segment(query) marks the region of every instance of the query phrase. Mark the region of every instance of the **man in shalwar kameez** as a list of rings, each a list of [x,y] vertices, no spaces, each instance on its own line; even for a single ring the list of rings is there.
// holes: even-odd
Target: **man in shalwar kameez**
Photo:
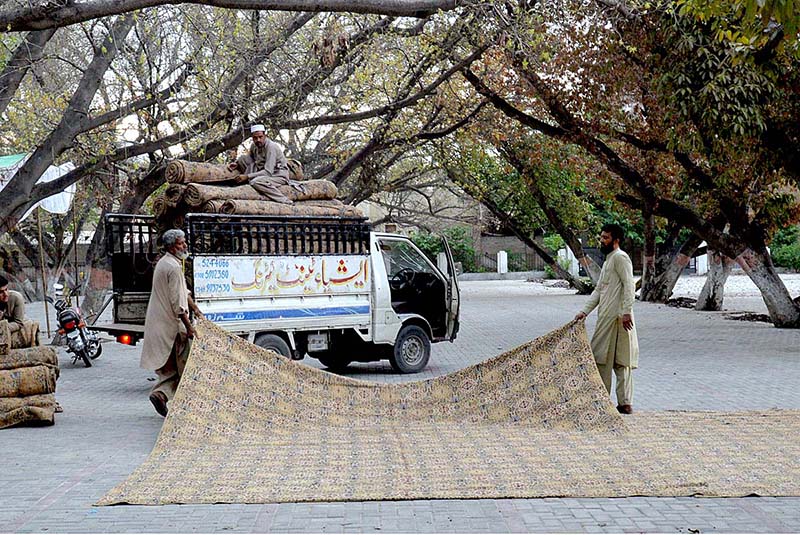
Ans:
[[[247,182],[257,191],[268,200],[285,204],[294,204],[291,200],[279,190],[278,186],[285,185],[296,185],[295,181],[289,179],[290,174],[287,160],[281,148],[274,142],[266,137],[264,125],[256,124],[251,127],[252,145],[248,152],[229,165],[229,169],[241,173],[237,181],[241,183]]]
[[[154,370],[159,378],[151,391],[149,398],[158,413],[163,416],[167,415],[167,402],[173,398],[188,357],[191,341],[196,334],[189,317],[190,299],[183,271],[183,261],[189,256],[184,232],[175,228],[165,232],[161,239],[166,253],[157,263],[153,275],[152,288],[146,314],[143,345],[140,362],[142,368]]]
[[[606,256],[596,287],[583,310],[577,314],[576,319],[584,319],[593,309],[598,308],[598,318],[591,344],[596,363],[605,387],[610,395],[612,382],[612,370],[616,378],[617,409],[621,414],[632,414],[633,388],[632,370],[638,367],[638,339],[632,309],[635,298],[635,285],[632,268],[632,263],[627,253],[620,249],[620,243],[624,238],[624,230],[617,224],[607,224],[602,227],[600,249]]]

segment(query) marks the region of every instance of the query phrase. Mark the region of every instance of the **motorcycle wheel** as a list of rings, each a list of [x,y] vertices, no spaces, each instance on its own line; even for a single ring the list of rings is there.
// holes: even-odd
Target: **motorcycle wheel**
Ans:
[[[89,354],[88,350],[85,347],[80,353],[80,355],[84,363],[87,368],[92,366],[92,363]]]
[[[96,339],[92,341],[87,345],[87,351],[91,359],[94,360],[98,358],[102,353],[102,345],[100,341]]]

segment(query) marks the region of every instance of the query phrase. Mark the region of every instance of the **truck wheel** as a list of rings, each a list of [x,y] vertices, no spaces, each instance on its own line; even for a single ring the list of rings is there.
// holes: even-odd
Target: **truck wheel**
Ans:
[[[426,332],[421,328],[415,325],[407,325],[402,328],[399,333],[389,360],[394,369],[402,373],[417,373],[425,368],[430,358],[431,344],[430,340]]]
[[[287,358],[291,359],[291,351],[287,343],[280,336],[273,334],[261,334],[255,337],[254,343],[260,347],[277,353]]]
[[[351,362],[351,360],[342,358],[328,352],[318,352],[313,354],[326,368],[335,371],[341,371],[347,368]]]

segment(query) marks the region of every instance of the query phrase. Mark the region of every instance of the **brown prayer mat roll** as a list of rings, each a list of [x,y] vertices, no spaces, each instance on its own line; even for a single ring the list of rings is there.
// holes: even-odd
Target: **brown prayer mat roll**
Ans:
[[[31,348],[39,345],[39,325],[37,321],[25,320],[21,328],[16,331],[11,333],[11,348],[14,349]]]
[[[184,202],[192,207],[201,207],[208,201],[221,200],[264,200],[264,197],[249,185],[244,185],[232,187],[217,186],[204,184],[188,184],[184,196]],[[313,200],[331,200],[336,198],[338,190],[335,184],[326,180],[310,180],[296,186],[283,185],[277,188],[292,201]]]
[[[152,207],[153,215],[158,219],[163,218],[169,207],[168,207],[167,203],[163,194],[158,194],[153,200]]]
[[[0,370],[0,397],[20,397],[51,393],[55,393],[57,373],[54,369],[43,365],[20,368],[13,370]]]
[[[179,205],[183,199],[184,194],[185,190],[185,186],[181,184],[170,184],[165,190],[163,195],[167,206],[171,207],[175,207]]]
[[[173,160],[167,166],[165,173],[166,178],[168,182],[181,184],[190,183],[215,183],[231,181],[238,175],[238,172],[228,170],[226,165],[193,162],[181,160]]]
[[[222,205],[226,202],[220,199],[211,200],[206,202],[202,205],[202,209],[204,213],[221,213]]]
[[[4,355],[8,354],[11,348],[11,335],[7,321],[0,321],[0,355]]]
[[[0,398],[0,429],[24,423],[35,423],[51,425],[54,423],[54,416],[56,403],[54,394],[44,394],[23,397],[7,398]]]
[[[0,355],[0,370],[10,370],[41,365],[56,369],[56,376],[58,376],[58,358],[56,352],[53,348],[44,346],[38,346],[22,349],[13,349],[4,355]]]
[[[287,159],[287,165],[290,173],[289,178],[296,181],[302,181],[305,179],[303,166],[301,162],[295,159]]]
[[[228,215],[275,215],[298,216],[327,216],[350,217],[363,217],[362,212],[353,206],[343,205],[339,207],[332,207],[310,206],[302,201],[289,205],[270,201],[240,200],[227,200],[221,207],[220,213]]]

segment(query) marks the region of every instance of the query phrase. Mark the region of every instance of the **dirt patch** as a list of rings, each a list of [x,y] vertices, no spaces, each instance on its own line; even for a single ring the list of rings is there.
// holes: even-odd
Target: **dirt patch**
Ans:
[[[697,301],[697,299],[685,297],[678,297],[667,301],[666,305],[671,307],[691,309],[694,309]]]
[[[727,319],[742,321],[759,322],[772,323],[772,321],[769,316],[769,315],[750,312],[736,312],[723,315]]]

